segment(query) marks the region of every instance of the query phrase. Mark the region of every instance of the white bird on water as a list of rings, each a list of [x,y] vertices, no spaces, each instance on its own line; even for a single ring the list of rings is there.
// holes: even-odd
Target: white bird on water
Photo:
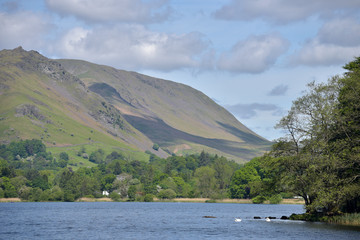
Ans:
[[[269,217],[266,217],[265,221],[266,219],[266,222],[270,222],[271,221]]]
[[[242,220],[243,219],[237,218],[235,218],[235,222],[241,222]]]

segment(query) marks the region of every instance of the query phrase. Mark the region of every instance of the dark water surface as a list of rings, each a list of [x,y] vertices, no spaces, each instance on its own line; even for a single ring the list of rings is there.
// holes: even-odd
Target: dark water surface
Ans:
[[[294,213],[300,213],[304,211],[302,205],[270,205],[236,204],[186,203],[114,203],[98,202],[96,203],[0,203],[0,239],[314,239],[319,240],[342,239],[360,239],[360,229],[319,223],[311,223],[296,221],[273,220],[269,222],[264,221],[264,217],[271,216],[279,218],[284,215],[288,216]],[[235,217],[241,217],[243,222],[234,222]],[[261,216],[262,220],[254,220],[253,216]],[[214,216],[217,218],[203,218],[203,216]]]

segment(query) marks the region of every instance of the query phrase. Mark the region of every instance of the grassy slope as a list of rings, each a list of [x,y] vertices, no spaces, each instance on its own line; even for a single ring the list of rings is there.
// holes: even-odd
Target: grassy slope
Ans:
[[[134,146],[124,142],[107,133],[107,129],[97,122],[88,114],[89,110],[87,105],[91,105],[92,108],[101,107],[99,96],[87,92],[87,90],[76,82],[70,80],[66,81],[52,79],[45,74],[32,69],[32,65],[39,61],[47,61],[35,53],[31,54],[20,49],[12,51],[0,51],[0,58],[0,138],[2,142],[7,142],[20,139],[29,139],[33,138],[42,139],[47,146],[52,146],[51,150],[55,155],[64,150],[70,154],[71,162],[76,163],[82,162],[86,165],[92,165],[88,161],[76,156],[77,151],[85,144],[89,150],[88,153],[99,147],[103,148],[107,152],[118,149],[122,150],[132,158],[143,160],[148,159],[148,156]],[[31,115],[24,115],[18,114],[17,109],[21,108],[25,104],[36,106],[43,119],[39,119]],[[136,135],[130,132],[123,135]]]
[[[172,152],[176,149],[182,148],[177,154],[183,154],[197,152],[204,150],[226,156],[239,161],[248,160],[255,156],[262,154],[269,145],[269,142],[254,133],[239,122],[227,111],[202,93],[185,85],[164,80],[154,78],[136,73],[119,70],[109,67],[76,60],[57,60],[70,72],[83,80],[90,88],[95,83],[105,83],[109,86],[104,91],[104,84],[100,85],[98,93],[107,99],[126,115],[125,117],[129,122],[153,141]],[[181,148],[184,144],[190,147]]]

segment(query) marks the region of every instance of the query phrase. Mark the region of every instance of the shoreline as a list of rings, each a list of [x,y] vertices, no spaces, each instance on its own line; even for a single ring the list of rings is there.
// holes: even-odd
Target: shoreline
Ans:
[[[168,199],[166,200],[154,198],[154,202],[176,202],[207,203],[207,202],[212,203],[229,203],[248,204],[252,204],[252,200],[250,199],[218,199],[216,200],[208,198],[180,198]],[[85,197],[75,200],[75,202],[115,202],[110,198],[106,197],[100,198],[88,198]],[[284,199],[278,204],[298,204],[303,205],[304,201],[301,199]],[[9,202],[26,202],[28,201],[23,201],[19,198],[0,198],[0,203]],[[269,202],[268,201],[263,204],[269,204]],[[122,200],[126,202],[126,199]]]

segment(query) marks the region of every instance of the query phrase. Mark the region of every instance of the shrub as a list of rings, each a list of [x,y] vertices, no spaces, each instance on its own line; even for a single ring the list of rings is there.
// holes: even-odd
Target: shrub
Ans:
[[[265,202],[266,198],[263,196],[260,195],[256,196],[256,197],[252,199],[252,202],[255,204],[261,204]]]
[[[154,201],[153,198],[154,196],[151,194],[146,194],[144,198],[144,202],[153,202]]]
[[[67,161],[69,160],[69,157],[67,153],[65,152],[61,152],[59,156],[60,158],[61,159]]]
[[[102,149],[98,149],[98,150],[91,153],[89,157],[89,161],[94,163],[99,164],[103,162],[104,156],[105,154],[103,150]]]
[[[164,199],[172,199],[176,197],[176,194],[174,190],[170,189],[164,189],[166,190],[161,190],[158,195],[159,198]]]
[[[152,148],[157,151],[159,150],[159,145],[156,143],[155,143]]]
[[[114,201],[120,201],[121,197],[120,194],[117,193],[113,191],[113,192],[110,193],[109,197]]]
[[[128,194],[127,192],[129,200],[130,201],[135,201],[136,197],[136,187],[135,185],[131,185],[128,190]]]

